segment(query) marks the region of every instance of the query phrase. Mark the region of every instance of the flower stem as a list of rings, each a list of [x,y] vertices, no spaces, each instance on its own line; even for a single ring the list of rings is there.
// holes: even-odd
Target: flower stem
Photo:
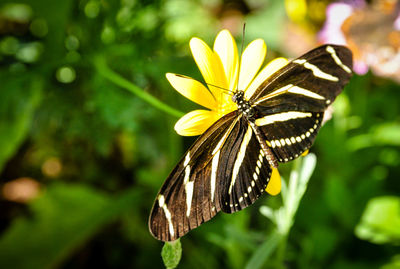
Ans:
[[[158,109],[169,114],[170,115],[176,117],[180,117],[184,115],[184,113],[169,106],[153,96],[143,90],[118,74],[108,67],[106,63],[104,58],[99,56],[95,58],[95,66],[98,72],[105,78],[117,85],[129,91],[148,103]]]
[[[314,154],[311,153],[304,157],[296,160],[295,159],[292,171],[291,171],[288,183],[284,181],[282,183],[282,206],[278,209],[273,210],[267,206],[263,206],[260,210],[262,214],[273,221],[276,225],[276,232],[280,235],[278,244],[276,246],[275,253],[274,268],[286,268],[285,263],[285,259],[287,248],[288,238],[295,219],[296,213],[299,207],[302,198],[307,188],[309,180],[314,170],[316,163],[316,158]]]
[[[276,262],[277,268],[286,268],[284,264],[284,261],[286,250],[288,235],[289,234],[286,234],[281,236],[281,239],[277,247],[276,258]]]

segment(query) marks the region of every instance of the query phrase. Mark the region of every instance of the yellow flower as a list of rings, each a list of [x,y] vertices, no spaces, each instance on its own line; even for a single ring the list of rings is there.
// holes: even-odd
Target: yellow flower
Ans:
[[[213,50],[203,41],[198,38],[192,38],[190,42],[190,46],[192,54],[201,73],[208,87],[197,81],[189,77],[171,73],[166,74],[167,79],[175,89],[185,97],[209,110],[201,109],[195,110],[188,113],[178,120],[174,128],[179,135],[186,136],[193,136],[200,135],[205,132],[208,128],[220,118],[230,112],[237,109],[237,105],[232,101],[231,96],[227,91],[243,90],[245,94],[245,99],[249,99],[261,83],[276,71],[286,65],[288,61],[284,58],[277,58],[270,62],[259,72],[258,72],[265,59],[267,48],[263,40],[259,39],[252,41],[243,52],[241,58],[239,59],[236,43],[232,36],[228,30],[222,30],[217,36],[215,40]]]

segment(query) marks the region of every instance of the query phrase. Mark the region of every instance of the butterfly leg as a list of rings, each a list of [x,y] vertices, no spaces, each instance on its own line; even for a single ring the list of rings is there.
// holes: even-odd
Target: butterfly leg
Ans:
[[[276,168],[278,167],[278,160],[277,160],[269,146],[267,145],[266,140],[264,136],[254,122],[250,121],[249,122],[249,123],[255,134],[257,139],[261,146],[261,147],[265,154],[267,160],[271,167]]]

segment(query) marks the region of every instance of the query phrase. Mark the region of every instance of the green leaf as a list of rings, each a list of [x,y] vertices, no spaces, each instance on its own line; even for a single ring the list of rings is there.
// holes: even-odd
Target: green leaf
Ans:
[[[99,73],[107,79],[111,81],[117,85],[129,91],[134,94],[141,99],[154,107],[171,115],[171,116],[180,117],[184,115],[184,113],[175,109],[175,108],[171,107],[165,103],[162,102],[158,99],[154,97],[150,94],[129,81],[112,70],[108,67],[106,63],[104,58],[98,57],[95,60],[95,65]]]
[[[374,136],[376,143],[386,145],[391,145],[400,146],[400,124],[396,122],[397,123],[392,122],[394,123],[387,122],[387,123],[377,126],[374,130]]]
[[[2,82],[0,100],[0,172],[4,165],[15,153],[27,135],[31,126],[34,111],[40,102],[42,94],[42,81],[39,79],[32,76],[28,76],[16,78],[10,77],[3,75],[0,79]]]
[[[278,244],[282,238],[282,236],[277,233],[273,233],[266,241],[261,244],[259,248],[255,251],[245,267],[247,269],[256,269],[261,268],[268,259],[270,256],[274,251],[278,245]]]
[[[392,196],[384,196],[371,199],[368,203],[360,221],[355,230],[356,235],[360,238],[377,244],[390,243],[396,243],[400,242],[400,197]]]
[[[180,239],[170,242],[166,242],[163,247],[162,250],[161,254],[165,267],[169,269],[172,269],[177,267],[180,261],[182,253],[182,248],[181,244]]]
[[[301,165],[298,170],[299,170],[299,180],[301,184],[302,187],[306,187],[315,169],[316,165],[316,161],[317,159],[315,154],[311,153],[309,153],[301,159],[302,161]]]
[[[102,227],[129,209],[138,201],[137,191],[129,191],[115,199],[83,185],[54,184],[44,191],[43,195],[30,204],[31,218],[17,218],[0,239],[0,268],[51,268],[59,264]]]
[[[400,269],[400,255],[394,255],[396,256],[392,257],[391,262],[386,264],[379,268],[382,269]]]
[[[396,122],[387,122],[382,124],[374,126],[368,133],[358,135],[351,138],[347,140],[347,146],[350,151],[355,151],[366,148],[374,146],[381,146],[385,145],[400,146],[400,124]]]

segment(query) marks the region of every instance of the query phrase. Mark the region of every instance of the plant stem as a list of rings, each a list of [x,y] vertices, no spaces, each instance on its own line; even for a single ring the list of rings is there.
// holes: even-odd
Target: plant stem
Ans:
[[[115,72],[108,67],[106,63],[104,57],[99,56],[94,59],[96,68],[99,73],[105,78],[117,85],[129,91],[148,103],[158,109],[169,114],[170,115],[176,117],[180,117],[184,115],[184,113],[173,108],[162,102],[142,89],[132,83]]]
[[[278,245],[276,255],[276,263],[279,268],[286,268],[284,264],[284,260],[286,249],[287,244],[288,234],[285,234],[281,236],[281,239]]]
[[[286,195],[282,195],[283,202],[283,206],[281,207],[276,215],[278,216],[276,220],[277,228],[281,235],[281,239],[276,251],[276,268],[285,268],[285,256],[289,234],[294,222],[295,217],[302,198],[306,190],[310,178],[315,167],[316,160],[315,155],[311,154],[303,158],[300,158],[294,161],[293,169],[292,169],[287,186],[287,191]]]

